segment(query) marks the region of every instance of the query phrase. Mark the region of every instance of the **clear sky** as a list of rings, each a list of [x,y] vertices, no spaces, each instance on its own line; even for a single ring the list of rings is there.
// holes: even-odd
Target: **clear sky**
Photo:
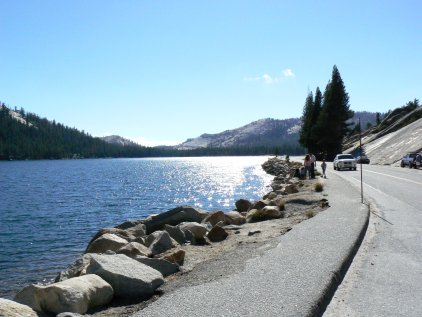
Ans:
[[[195,0],[191,1],[177,0],[0,0],[0,100],[12,108],[17,107],[97,136],[116,134],[135,140],[144,145],[175,144],[204,133],[216,133],[236,128],[262,118],[282,119],[301,116],[307,93],[319,86],[322,93],[331,76],[333,65],[337,65],[350,97],[351,110],[381,112],[398,107],[415,98],[420,99],[422,90],[422,0],[345,1]]]

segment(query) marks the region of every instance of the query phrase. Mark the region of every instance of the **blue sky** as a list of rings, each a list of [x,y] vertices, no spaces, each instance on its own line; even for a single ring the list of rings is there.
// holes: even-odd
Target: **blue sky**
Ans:
[[[421,0],[407,1],[255,1],[215,0],[211,1],[83,0],[32,0],[0,0],[0,72],[0,100],[11,107],[18,107],[97,136],[116,134],[136,140],[144,145],[175,144],[204,133],[216,133],[236,128],[262,118],[282,119],[301,116],[307,93],[319,86],[322,92],[330,78],[333,65],[337,65],[350,97],[351,110],[359,111],[386,112],[422,95],[422,4]]]

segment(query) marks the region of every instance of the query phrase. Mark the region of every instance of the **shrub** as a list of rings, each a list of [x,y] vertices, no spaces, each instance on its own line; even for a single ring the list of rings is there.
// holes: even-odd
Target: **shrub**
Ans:
[[[317,213],[313,210],[307,210],[305,213],[305,215],[308,219],[314,217],[316,214]]]
[[[323,184],[318,182],[319,183],[315,183],[314,188],[316,192],[322,192],[323,190]]]

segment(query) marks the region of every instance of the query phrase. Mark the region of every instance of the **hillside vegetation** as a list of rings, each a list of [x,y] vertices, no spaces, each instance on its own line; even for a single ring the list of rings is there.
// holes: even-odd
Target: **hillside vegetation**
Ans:
[[[128,158],[141,157],[171,157],[216,156],[228,156],[245,155],[296,154],[301,153],[301,147],[297,144],[292,145],[292,141],[283,144],[281,139],[278,144],[274,140],[266,141],[268,133],[261,135],[251,136],[255,141],[248,144],[236,142],[224,147],[215,146],[186,149],[181,150],[173,147],[146,147],[130,142],[122,142],[123,138],[116,137],[100,138],[93,137],[83,131],[68,127],[54,121],[50,121],[45,118],[41,118],[35,114],[27,112],[23,109],[10,110],[5,104],[1,104],[0,109],[0,160],[51,159],[124,157]]]
[[[79,158],[128,157],[147,156],[151,155],[151,150],[145,147],[138,146],[118,146],[93,137],[82,131],[68,127],[54,121],[52,122],[44,118],[41,118],[34,114],[26,112],[22,109],[18,111],[14,111],[2,104],[0,108],[0,159],[46,159]]]
[[[171,157],[217,156],[256,155],[302,155],[305,151],[298,141],[303,118],[296,118],[281,120],[271,118],[258,120],[239,128],[215,134],[204,134],[199,137],[190,139],[177,146],[144,147],[119,136],[112,136],[100,138],[93,137],[86,133],[46,119],[20,109],[11,110],[2,103],[0,109],[0,160],[48,159],[124,157],[128,158],[143,157]],[[418,142],[420,135],[417,128],[405,133],[400,132],[422,118],[422,109],[417,98],[403,106],[385,114],[361,112],[356,112],[354,116],[349,119],[348,126],[354,126],[343,139],[342,150],[358,155],[359,148],[359,125],[355,123],[360,119],[362,126],[363,143],[367,151],[371,150],[371,162],[383,164],[386,151],[376,155],[373,149],[380,152],[379,146],[369,145],[375,141],[384,145],[380,140],[392,139],[402,136],[401,148],[386,161],[390,162],[401,158],[402,152],[421,150],[422,146]]]

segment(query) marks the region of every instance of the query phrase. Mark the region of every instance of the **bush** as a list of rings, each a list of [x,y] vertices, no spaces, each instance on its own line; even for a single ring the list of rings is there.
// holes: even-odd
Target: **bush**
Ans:
[[[319,183],[315,183],[314,188],[316,192],[322,192],[323,190],[323,184],[318,182]]]
[[[308,219],[314,217],[316,214],[317,213],[313,210],[309,210],[305,212],[305,215]]]

